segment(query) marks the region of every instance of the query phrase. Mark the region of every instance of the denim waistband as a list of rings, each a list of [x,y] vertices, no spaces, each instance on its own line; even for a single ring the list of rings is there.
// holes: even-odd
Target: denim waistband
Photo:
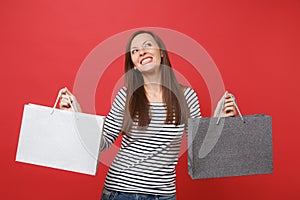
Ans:
[[[103,188],[101,200],[176,200],[176,195],[169,196],[159,195],[144,194],[136,193],[129,193],[117,191],[109,190],[105,188]]]

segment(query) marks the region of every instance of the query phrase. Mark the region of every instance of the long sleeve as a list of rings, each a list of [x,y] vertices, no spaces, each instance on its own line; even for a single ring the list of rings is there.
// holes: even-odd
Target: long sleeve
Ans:
[[[192,88],[188,87],[185,91],[185,94],[184,94],[186,98],[190,113],[190,118],[200,118],[201,116],[200,106],[197,94],[196,93]]]
[[[122,128],[124,113],[125,104],[126,100],[126,89],[123,87],[117,94],[114,100],[110,111],[105,120],[105,121],[103,129],[103,134],[101,142],[100,151],[103,151],[109,148],[114,142],[118,137]]]

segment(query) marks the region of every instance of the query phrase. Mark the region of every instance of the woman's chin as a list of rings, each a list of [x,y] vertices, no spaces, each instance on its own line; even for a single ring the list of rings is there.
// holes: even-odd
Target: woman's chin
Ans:
[[[139,67],[138,66],[138,70],[142,73],[150,73],[159,72],[159,65],[157,65],[153,63],[149,63],[144,65],[143,65]]]

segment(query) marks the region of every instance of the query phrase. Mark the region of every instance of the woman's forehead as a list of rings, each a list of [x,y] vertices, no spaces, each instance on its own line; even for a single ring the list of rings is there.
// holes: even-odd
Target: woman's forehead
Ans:
[[[134,37],[131,43],[131,47],[136,47],[140,46],[146,41],[151,41],[156,43],[154,39],[150,34],[146,33],[141,33]]]

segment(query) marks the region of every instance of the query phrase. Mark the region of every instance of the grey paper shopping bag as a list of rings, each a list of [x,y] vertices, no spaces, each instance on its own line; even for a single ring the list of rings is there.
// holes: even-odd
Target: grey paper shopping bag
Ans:
[[[210,178],[260,174],[268,174],[273,172],[272,139],[272,117],[262,114],[260,115],[250,115],[241,117],[215,118],[207,118],[189,119],[188,124],[188,163],[189,173],[192,179]]]
[[[99,153],[100,140],[102,135],[102,129],[104,121],[104,117],[100,116],[51,108],[44,106],[30,104],[24,106],[22,121],[16,158],[16,161],[55,168],[92,175],[95,175],[97,168]]]

